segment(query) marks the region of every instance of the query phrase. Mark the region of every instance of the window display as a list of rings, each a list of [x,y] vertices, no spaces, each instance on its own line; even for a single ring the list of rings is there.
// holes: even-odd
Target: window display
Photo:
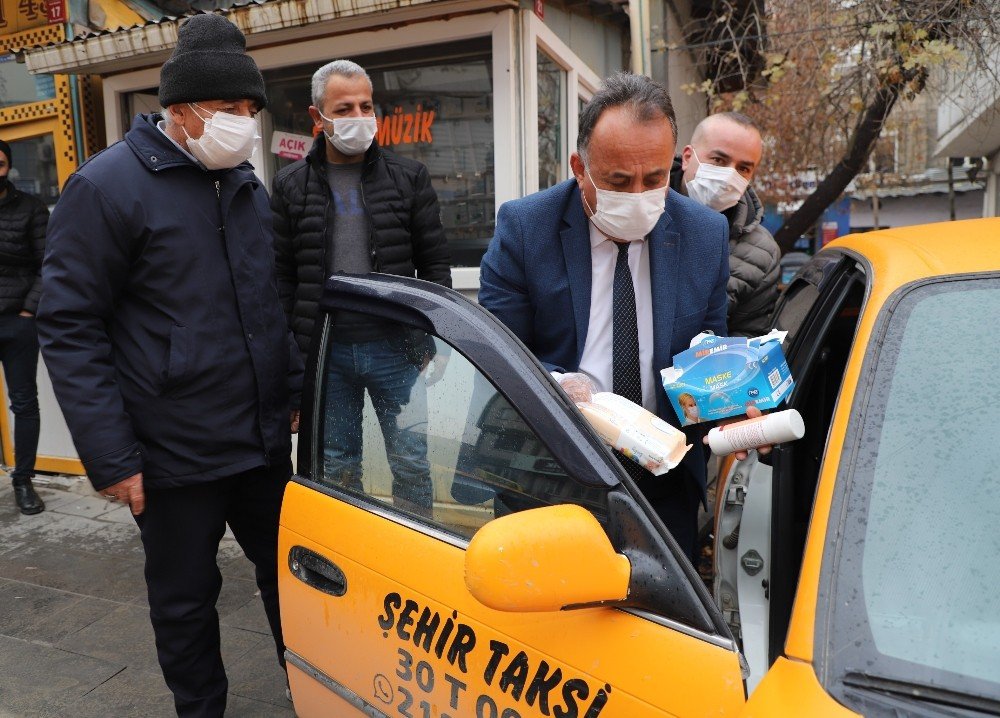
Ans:
[[[50,207],[54,205],[59,195],[59,183],[55,161],[54,142],[52,135],[48,134],[41,136],[18,140],[13,140],[9,142],[13,155],[9,177],[12,184],[21,191],[37,196]]]
[[[54,80],[53,75],[31,75],[24,64],[17,63],[12,54],[0,55],[0,108],[52,99],[56,96]]]

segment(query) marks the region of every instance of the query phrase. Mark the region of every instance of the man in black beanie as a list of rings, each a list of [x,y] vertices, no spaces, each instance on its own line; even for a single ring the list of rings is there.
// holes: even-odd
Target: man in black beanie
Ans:
[[[139,527],[146,557],[145,576],[159,662],[179,716],[223,716],[228,684],[220,653],[219,619],[215,606],[223,582],[215,557],[227,524],[256,570],[256,578],[281,662],[284,658],[277,595],[277,532],[282,492],[291,474],[289,433],[296,430],[303,367],[278,301],[267,195],[248,162],[258,138],[254,114],[266,104],[263,77],[246,51],[243,33],[220,15],[194,15],[180,28],[177,47],[162,69],[159,97],[165,113],[137,116],[125,138],[85,163],[68,181],[51,219],[38,321],[43,354],[73,439],[95,489],[110,500],[128,504]]]
[[[11,475],[16,504],[23,515],[39,514],[46,507],[32,485],[40,427],[40,419],[36,379],[38,355],[38,341],[34,318],[41,292],[40,268],[44,251],[48,210],[40,199],[17,189],[8,181],[13,159],[10,145],[0,140],[0,356],[14,419],[15,467]]]

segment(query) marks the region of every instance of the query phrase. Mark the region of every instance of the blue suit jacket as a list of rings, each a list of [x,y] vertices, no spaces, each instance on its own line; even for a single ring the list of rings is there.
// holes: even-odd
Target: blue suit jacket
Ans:
[[[498,215],[496,231],[481,264],[479,302],[508,326],[549,370],[577,371],[588,331],[591,296],[591,254],[589,225],[575,180],[568,180],[541,192],[502,205]],[[704,328],[723,336],[726,332],[729,227],[725,217],[672,190],[668,192],[665,211],[648,237],[654,337],[653,359],[655,372],[671,365],[673,355],[688,347],[691,339]],[[705,468],[702,451],[692,450],[684,462],[703,491],[705,486]],[[661,385],[657,384],[657,415],[678,427],[679,423]]]

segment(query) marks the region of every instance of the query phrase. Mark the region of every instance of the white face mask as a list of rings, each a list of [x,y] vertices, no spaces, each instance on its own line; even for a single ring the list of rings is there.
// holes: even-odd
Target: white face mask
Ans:
[[[362,154],[368,150],[377,132],[377,122],[375,116],[350,117],[330,119],[319,113],[323,120],[332,124],[333,128],[332,132],[323,132],[333,147],[345,155],[354,156]]]
[[[699,411],[697,405],[692,405],[690,406],[685,406],[684,413],[688,420],[693,423],[697,423],[699,419]]]
[[[218,111],[206,119],[199,116],[204,122],[204,130],[202,136],[196,139],[190,137],[186,130],[188,151],[208,169],[213,170],[233,168],[250,158],[253,153],[255,142],[259,138],[256,121],[250,117],[244,117]],[[188,104],[192,108],[197,107],[206,112],[210,111],[196,104]]]
[[[628,241],[641,240],[651,231],[665,210],[667,186],[638,193],[621,192],[606,190],[597,187],[589,173],[589,169],[585,170],[596,190],[596,210],[591,208],[584,194],[583,199],[591,213],[590,219],[597,228],[607,236]]]
[[[734,206],[740,199],[746,191],[749,185],[749,181],[738,173],[735,168],[727,167],[720,167],[702,163],[692,147],[692,155],[699,164],[694,178],[686,182],[686,188],[688,196],[700,203],[714,210],[721,212]]]

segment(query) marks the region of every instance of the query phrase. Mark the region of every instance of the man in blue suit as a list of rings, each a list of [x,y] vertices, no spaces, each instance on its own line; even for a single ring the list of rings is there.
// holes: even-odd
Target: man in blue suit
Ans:
[[[703,329],[726,335],[729,227],[723,216],[667,188],[677,139],[676,120],[668,93],[661,85],[644,76],[620,73],[609,78],[580,115],[577,149],[570,162],[575,177],[546,190],[505,204],[499,210],[496,232],[482,262],[479,301],[513,331],[551,372],[585,374],[598,391],[613,391],[637,402],[677,427],[678,422],[662,388],[658,372]],[[658,478],[628,460],[624,465],[684,551],[694,559],[698,504],[705,500],[705,455],[701,449],[702,429],[687,429],[694,446],[680,467]]]

